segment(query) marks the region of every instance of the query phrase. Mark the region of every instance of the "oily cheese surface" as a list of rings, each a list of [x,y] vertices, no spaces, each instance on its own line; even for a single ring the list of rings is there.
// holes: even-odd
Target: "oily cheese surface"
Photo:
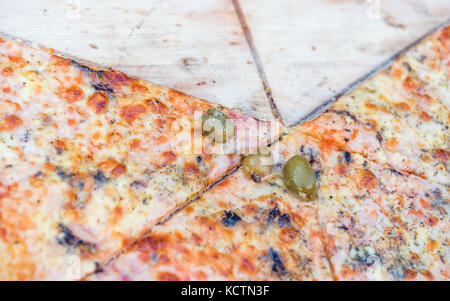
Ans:
[[[278,123],[260,122],[235,110],[225,108],[110,70],[93,69],[51,54],[51,50],[35,49],[21,43],[1,38],[0,43],[0,274],[0,279],[77,279],[90,272],[156,223],[205,189],[239,164],[241,152],[255,150],[260,143],[267,143],[278,135],[281,127]],[[188,138],[201,136],[201,116],[212,107],[224,112],[234,123],[234,139],[223,143],[201,138],[199,146]]]
[[[449,191],[446,187],[435,183],[431,184],[416,176],[400,172],[367,159],[356,153],[351,153],[329,146],[297,129],[271,148],[275,161],[273,172],[259,183],[247,177],[241,169],[164,223],[153,228],[151,233],[96,274],[89,276],[88,280],[241,280],[257,279],[262,280],[440,280],[448,279],[448,241],[446,233],[449,229],[448,206]],[[301,201],[290,195],[280,176],[282,167],[293,155],[301,155],[308,159],[318,178],[318,197],[312,202]]]
[[[348,152],[307,134],[301,126],[284,139],[280,148],[285,159],[293,155],[302,155],[309,160],[318,178],[318,198],[313,202],[322,228],[325,248],[334,278],[338,280],[375,280],[448,279],[448,250],[449,244],[446,233],[450,226],[448,214],[449,206],[449,191],[446,186],[429,182],[414,175],[399,171],[366,158],[357,153]]]

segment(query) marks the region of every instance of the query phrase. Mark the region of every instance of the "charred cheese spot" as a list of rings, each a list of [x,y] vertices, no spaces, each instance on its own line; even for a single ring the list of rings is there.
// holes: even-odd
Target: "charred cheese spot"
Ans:
[[[55,64],[57,66],[63,66],[68,67],[72,65],[72,60],[67,59],[55,56],[52,56],[52,58],[56,61]]]
[[[396,152],[398,144],[398,143],[397,139],[393,137],[394,138],[389,139],[384,145],[387,151],[388,150],[390,152]]]
[[[448,161],[450,158],[450,152],[442,149],[437,149],[434,151],[434,155],[438,160],[443,161]]]
[[[129,83],[130,79],[127,75],[121,72],[113,70],[109,70],[102,72],[101,77],[101,78],[105,83],[114,88],[118,88]]]
[[[15,115],[8,115],[10,116],[3,117],[0,121],[0,131],[11,131],[21,126],[23,122],[21,118]]]
[[[196,234],[197,233],[192,233],[191,238],[196,244],[200,244],[202,241],[202,237]],[[190,208],[192,211],[192,207],[187,207]]]
[[[367,121],[367,125],[370,129],[375,130],[378,126],[378,124],[376,120],[372,119],[368,119]]]
[[[432,97],[426,94],[415,94],[415,95],[417,98],[418,99],[425,102],[427,106],[429,106],[436,102],[435,101]]]
[[[6,228],[4,227],[0,227],[0,238],[5,244],[7,241],[7,233],[8,233]]]
[[[244,207],[244,209],[245,215],[250,216],[254,216],[256,215],[259,208],[256,204],[246,204]]]
[[[359,186],[361,189],[365,189],[369,190],[375,188],[377,184],[377,180],[374,174],[369,170],[362,170],[359,174]]]
[[[127,169],[125,165],[123,164],[118,164],[116,167],[115,166],[111,172],[111,175],[114,175],[112,176],[117,177],[125,173]]]
[[[146,109],[144,105],[140,104],[136,104],[134,105],[129,105],[125,106],[121,109],[120,116],[125,120],[130,123],[137,119],[138,117],[146,112]]]
[[[177,156],[174,152],[170,151],[165,151],[167,152],[163,152],[162,155],[166,163],[168,163],[172,162],[176,160]]]
[[[141,141],[138,139],[134,139],[130,141],[129,146],[130,150],[135,150],[141,147],[140,146]]]
[[[246,257],[242,257],[241,261],[239,266],[240,270],[250,275],[252,275],[256,273],[257,272],[257,268],[256,267],[250,258]]]
[[[401,209],[402,208],[404,207],[404,200],[403,196],[399,195],[398,196],[397,194],[396,199]]]
[[[107,94],[105,92],[101,92],[97,91],[88,98],[87,105],[94,111],[98,114],[101,113],[107,109],[109,99]]]
[[[431,216],[426,219],[426,224],[430,226],[434,226],[437,225],[437,224],[439,220],[438,218],[434,216]]]
[[[193,174],[197,174],[199,173],[199,169],[197,165],[193,163],[185,163],[184,166],[184,170],[188,173]]]
[[[2,69],[1,74],[5,77],[7,77],[13,74],[13,69],[10,67],[6,67]]]
[[[420,256],[417,254],[413,252],[410,252],[410,258],[415,261],[419,261],[420,260]]]
[[[199,224],[200,225],[206,229],[213,232],[214,231],[216,230],[216,223],[207,217],[205,216],[199,216],[197,219],[197,220]]]
[[[0,99],[0,116],[6,115],[7,114],[11,114],[17,112],[21,110],[21,106],[17,103],[11,101],[7,99],[8,100],[1,101]]]
[[[47,162],[45,164],[44,162],[43,168],[45,171],[50,172],[54,172],[56,170],[56,166],[54,164]]]
[[[279,236],[280,240],[287,244],[291,244],[294,242],[298,235],[298,233],[295,229],[291,228],[283,228],[280,232]]]
[[[111,132],[109,133],[108,133],[106,138],[107,146],[110,147],[114,145],[119,143],[121,141],[122,137],[122,135],[118,132]]]
[[[80,100],[84,98],[84,93],[82,89],[75,85],[68,88],[63,91],[62,96],[67,102],[72,103],[73,103]]]
[[[153,140],[157,143],[156,144],[160,145],[166,143],[168,140],[167,136],[162,135],[157,137]]]
[[[403,87],[408,91],[415,90],[419,88],[418,84],[409,76],[408,77],[407,76],[403,82]]]
[[[395,78],[400,79],[402,77],[402,73],[403,74],[401,69],[396,69],[394,70],[393,70],[392,74]]]
[[[18,56],[9,56],[8,58],[10,62],[11,62],[15,64],[19,67],[24,67],[26,66],[26,62],[22,57]]]
[[[145,102],[146,104],[149,108],[152,113],[162,115],[167,114],[168,110],[168,109],[167,105],[166,105],[159,100],[155,98],[151,99],[147,99]]]
[[[141,84],[137,81],[134,81],[131,87],[133,92],[138,93],[148,93],[148,88],[145,86]]]
[[[125,165],[116,161],[116,160],[112,158],[102,162],[97,166],[101,169],[102,172],[109,173],[112,177],[117,177],[125,173],[127,169]]]
[[[412,280],[417,276],[417,272],[413,270],[409,269],[404,272],[404,279],[407,280]]]
[[[69,202],[67,203],[72,204],[77,198],[77,196],[75,192],[69,190],[65,192],[65,199]],[[69,206],[67,207],[75,208],[75,206]]]
[[[434,277],[430,271],[426,270],[425,270],[421,272],[423,276],[424,275],[427,279],[427,280],[431,281],[434,280]]]
[[[378,107],[374,104],[370,102],[365,102],[365,107],[368,109],[372,110],[376,110],[377,108]]]
[[[59,139],[58,139],[53,142],[53,146],[56,150],[57,154],[61,154],[63,151],[67,151],[67,147],[64,141]]]
[[[172,273],[168,272],[159,272],[156,278],[160,281],[180,281],[179,277],[176,275]]]
[[[348,169],[347,165],[343,163],[340,163],[336,165],[335,169],[336,173],[340,176],[345,176],[347,173]]]
[[[421,121],[422,120],[426,122],[430,121],[431,119],[430,115],[426,112],[424,111],[423,110],[420,114]]]
[[[429,209],[430,207],[430,205],[425,199],[421,198],[420,201],[421,206],[425,209]]]
[[[159,251],[164,249],[167,248],[170,242],[170,239],[168,235],[164,235],[152,234],[151,235],[143,239],[139,240],[135,248],[140,252],[144,252]]]
[[[433,252],[436,250],[437,250],[439,244],[438,242],[434,240],[431,240],[427,242],[426,246],[428,250],[428,251]]]
[[[450,25],[442,30],[440,34],[439,39],[441,43],[444,47],[444,49],[450,49]]]
[[[400,102],[402,103],[396,103],[395,106],[399,109],[403,111],[408,111],[410,110],[410,106],[406,103],[404,102]]]
[[[159,127],[163,127],[165,125],[165,121],[163,119],[159,118],[158,118],[154,120],[154,124]]]
[[[113,211],[113,220],[117,221],[117,220],[123,216],[123,208],[119,205],[115,207]]]

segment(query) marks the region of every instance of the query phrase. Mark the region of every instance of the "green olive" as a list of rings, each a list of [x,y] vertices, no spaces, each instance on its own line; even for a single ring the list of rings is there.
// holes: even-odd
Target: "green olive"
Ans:
[[[290,158],[285,164],[283,168],[283,181],[285,185],[292,194],[299,199],[305,201],[311,201],[315,199],[317,194],[316,187],[316,180],[315,173],[307,159],[301,156],[297,155]]]
[[[233,124],[226,114],[215,108],[210,108],[202,117],[202,132],[203,136],[210,136],[216,140],[226,143],[228,139],[231,139],[234,135],[234,126]]]
[[[262,178],[266,176],[271,173],[273,165],[273,160],[270,151],[259,151],[258,153],[247,155],[243,160],[243,172],[252,179],[256,182],[260,182]]]

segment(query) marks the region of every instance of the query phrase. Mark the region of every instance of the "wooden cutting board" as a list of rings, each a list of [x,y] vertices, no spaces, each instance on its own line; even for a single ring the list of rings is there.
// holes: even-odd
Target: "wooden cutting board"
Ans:
[[[179,90],[192,95],[240,109],[261,119],[272,119],[272,111],[252,54],[246,40],[232,0],[133,0],[129,1],[47,0],[36,1],[30,0],[12,1],[0,0],[0,4],[4,9],[0,10],[0,31],[21,38],[32,41],[66,54],[86,60],[98,65],[115,68],[141,78]],[[361,0],[357,1],[333,0],[239,0],[245,20],[254,39],[254,45],[259,57],[275,102],[286,124],[293,124],[327,100],[450,16],[450,0]]]

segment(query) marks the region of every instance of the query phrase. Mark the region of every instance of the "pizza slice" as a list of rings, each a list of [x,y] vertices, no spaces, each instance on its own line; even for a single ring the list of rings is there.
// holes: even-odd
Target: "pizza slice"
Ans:
[[[449,201],[448,190],[445,186],[427,181],[406,172],[402,173],[388,166],[379,164],[358,154],[340,150],[304,134],[302,126],[282,141],[283,157],[299,154],[307,158],[318,176],[318,198],[315,202],[323,231],[324,242],[335,279],[348,280],[448,279],[448,240],[446,236],[450,222],[447,214]]]
[[[299,202],[285,191],[281,178],[275,174],[258,183],[245,175],[241,169],[202,196],[199,200],[185,208],[166,222],[153,228],[151,233],[101,271],[87,278],[91,280],[313,280],[321,280],[332,279],[322,243],[321,232],[314,207],[310,204]]]
[[[448,231],[450,231],[449,204],[450,199],[449,188],[440,184],[430,183],[416,176],[403,173],[393,172],[387,168],[375,173],[378,180],[378,184],[385,193],[376,199],[382,211],[402,232],[402,241],[408,246],[407,251],[397,263],[395,267],[397,278],[417,279],[438,280],[448,280],[450,276],[449,259],[450,243],[448,239]],[[414,269],[407,269],[408,265]]]
[[[450,224],[447,213],[448,209],[448,188],[439,184],[431,183],[413,175],[399,172],[388,166],[379,164],[364,157],[357,153],[349,153],[304,133],[301,125],[282,141],[280,149],[284,158],[299,155],[308,159],[317,176],[318,197],[313,203],[317,210],[323,233],[324,243],[334,278],[340,280],[353,280],[448,279],[448,240],[445,233]]]
[[[118,71],[92,68],[51,54],[51,50],[36,49],[21,43],[1,38],[0,44],[0,279],[77,279],[92,271],[155,224],[195,197],[240,164],[240,155],[250,152],[278,137],[283,128],[279,123],[258,121],[236,110],[230,109],[128,76]]]
[[[324,186],[320,191],[323,202],[319,203],[319,215],[322,223],[327,225],[324,235],[336,278],[342,280],[403,280],[448,279],[448,244],[445,233],[449,226],[448,217],[441,212],[438,216],[433,210],[422,209],[420,200],[424,203],[434,203],[438,206],[445,202],[444,196],[430,195],[422,198],[399,191],[386,190],[386,178],[392,177],[392,173],[396,174],[395,184],[412,182],[408,175],[400,175],[388,167],[381,166],[362,157],[358,154],[352,154],[350,163],[337,163],[335,169],[328,169],[320,175],[323,182],[333,184]],[[432,244],[435,248],[431,254],[426,245]],[[342,162],[344,162],[346,155],[342,154]],[[329,200],[337,202],[330,206]],[[426,189],[422,194],[427,195]]]
[[[420,83],[421,87],[412,82],[412,85],[408,85],[408,80],[406,83],[406,87],[421,95],[428,92],[433,100],[437,100],[449,106],[450,102],[448,95],[448,80],[450,76],[450,26],[447,26],[434,34],[423,42],[419,44],[404,55],[404,60],[414,72],[416,81]],[[434,101],[428,101],[427,104],[434,104]],[[405,80],[408,76],[401,76]]]

